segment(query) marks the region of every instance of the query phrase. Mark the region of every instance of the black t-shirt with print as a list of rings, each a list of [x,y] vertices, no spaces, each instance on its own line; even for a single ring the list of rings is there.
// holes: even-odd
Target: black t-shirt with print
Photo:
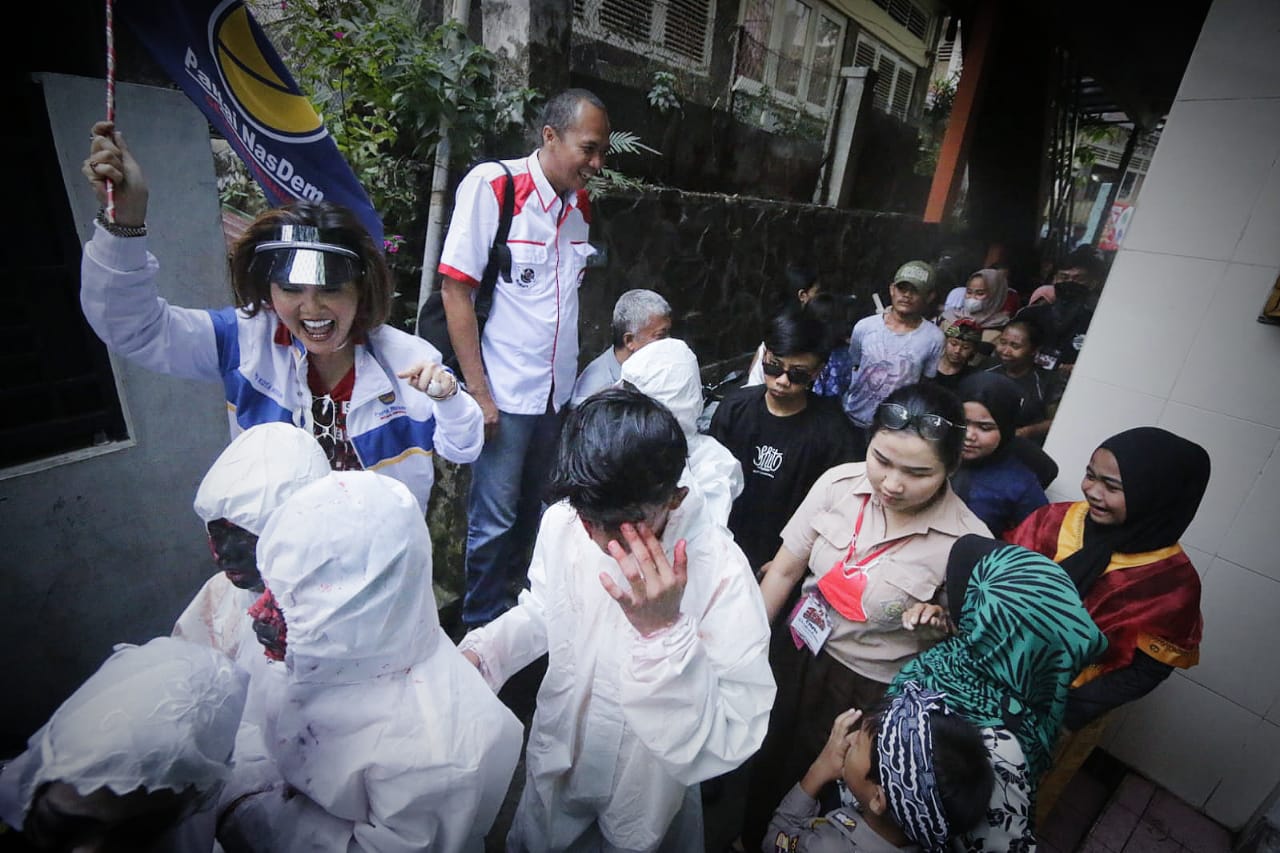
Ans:
[[[773,558],[781,542],[780,532],[820,475],[833,466],[862,459],[854,429],[844,414],[837,398],[824,398],[809,394],[806,409],[792,416],[779,417],[769,413],[765,401],[766,386],[758,385],[735,389],[725,396],[716,410],[708,433],[728,448],[741,464],[744,477],[744,491],[734,502],[727,525],[755,570]]]

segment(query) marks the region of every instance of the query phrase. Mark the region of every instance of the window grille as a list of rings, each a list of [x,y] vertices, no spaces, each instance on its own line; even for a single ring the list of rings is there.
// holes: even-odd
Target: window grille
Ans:
[[[6,74],[20,119],[1,135],[10,162],[23,163],[25,168],[11,170],[9,190],[13,199],[40,199],[38,204],[6,206],[7,241],[0,257],[8,286],[0,297],[0,450],[0,469],[20,470],[58,456],[129,438],[106,348],[87,325],[79,305],[79,238],[58,163],[40,86],[28,78]]]
[[[930,21],[930,15],[909,0],[873,0],[875,4],[885,10],[893,20],[903,26],[909,33],[924,41],[928,32]]]
[[[854,65],[873,68],[878,72],[873,92],[873,108],[893,115],[904,122],[910,113],[913,93],[917,76],[917,68],[866,34],[860,33],[855,44]]]
[[[737,76],[754,82],[744,88],[753,93],[769,89],[785,103],[804,107],[810,114],[819,115],[829,110],[832,101],[845,30],[845,19],[821,4],[807,0],[747,0],[744,4],[737,61]]]
[[[715,0],[574,0],[573,7],[576,28],[584,34],[645,55],[653,55],[675,64],[705,72],[709,63],[711,27],[715,11]]]

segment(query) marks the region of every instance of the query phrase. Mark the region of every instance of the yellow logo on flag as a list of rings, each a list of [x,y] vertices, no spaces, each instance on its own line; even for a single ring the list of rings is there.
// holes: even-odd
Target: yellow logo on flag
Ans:
[[[222,6],[229,11],[220,16],[215,15],[211,32],[216,62],[228,91],[242,109],[246,118],[267,135],[282,141],[309,141],[323,136],[325,132],[321,119],[305,97],[291,89],[274,71],[254,38],[247,9],[239,1]]]

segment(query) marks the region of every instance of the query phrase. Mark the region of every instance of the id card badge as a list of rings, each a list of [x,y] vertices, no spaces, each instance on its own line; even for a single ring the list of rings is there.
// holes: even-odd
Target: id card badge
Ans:
[[[793,613],[789,624],[793,641],[798,649],[807,647],[813,655],[817,655],[832,632],[833,628],[826,603],[821,597],[811,592],[802,597]]]

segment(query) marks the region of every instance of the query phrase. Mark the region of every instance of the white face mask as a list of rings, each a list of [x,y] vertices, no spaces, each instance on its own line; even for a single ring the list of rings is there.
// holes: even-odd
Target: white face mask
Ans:
[[[965,311],[971,314],[978,312],[984,307],[985,301],[980,299],[968,297],[964,299],[964,307]]]

